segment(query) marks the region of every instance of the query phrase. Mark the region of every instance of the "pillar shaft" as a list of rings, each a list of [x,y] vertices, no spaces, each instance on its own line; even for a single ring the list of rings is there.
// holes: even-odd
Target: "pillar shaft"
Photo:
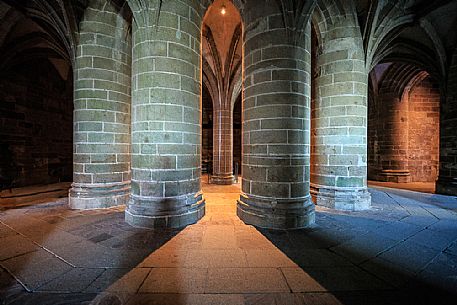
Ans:
[[[262,227],[281,229],[301,228],[314,224],[314,206],[311,202],[309,192],[309,131],[310,25],[295,43],[290,34],[282,25],[265,22],[279,16],[274,0],[255,4],[254,1],[246,4],[245,13],[246,18],[244,77],[243,129],[242,192],[237,208],[237,214],[244,222]]]
[[[362,40],[359,28],[354,21],[343,17],[341,22],[327,25],[327,32],[320,35],[324,39],[320,43],[321,52],[318,56],[317,65],[320,73],[316,79],[316,93],[315,108],[312,115],[314,128],[312,132],[314,139],[313,157],[314,163],[311,175],[312,187],[316,194],[317,204],[333,208],[345,210],[359,210],[368,208],[370,204],[370,196],[367,190],[367,97],[367,83],[368,77],[365,66]]]
[[[457,118],[457,50],[453,57],[452,64],[449,69],[449,74],[447,82],[446,94],[446,98],[442,101],[440,113],[440,146],[439,169],[439,174],[436,186],[436,192],[441,194],[452,195],[457,195]]]
[[[106,4],[106,1],[92,1],[91,6],[86,9],[79,35],[75,68],[74,105],[74,168],[73,183],[69,193],[69,207],[79,209],[102,208],[126,203],[130,189],[130,157],[129,153],[130,131],[130,65],[131,61],[130,52],[131,47],[127,29],[127,23],[114,7]]]
[[[233,167],[233,128],[231,103],[224,103],[221,107],[215,108],[213,116],[213,171],[211,179],[212,183],[221,184],[231,184],[234,182]]]
[[[202,198],[200,182],[201,170],[201,129],[200,36],[201,14],[200,9],[191,5],[198,5],[196,1],[184,0],[177,7],[175,2],[169,1],[156,6],[134,8],[134,14],[138,22],[133,24],[133,56],[132,105],[132,191],[125,217],[127,222],[135,226],[148,227],[181,227],[195,222],[204,215],[204,202]],[[158,7],[161,11],[157,26],[155,20]]]

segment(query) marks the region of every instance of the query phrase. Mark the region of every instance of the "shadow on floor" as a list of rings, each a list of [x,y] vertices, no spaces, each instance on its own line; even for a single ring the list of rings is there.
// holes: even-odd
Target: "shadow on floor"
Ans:
[[[64,204],[49,204],[23,208],[4,210],[0,218],[0,236],[2,245],[7,245],[10,249],[0,249],[0,305],[53,304],[88,304],[109,287],[135,268],[147,257],[171,239],[181,231],[177,229],[156,230],[130,227],[124,220],[123,210],[109,212],[102,210],[89,212],[68,210]],[[123,301],[114,296],[106,295],[106,299],[100,300],[96,304],[123,304]]]
[[[348,232],[339,234],[320,228],[289,231],[280,231],[257,228],[257,230],[301,268],[304,272],[317,282],[327,291],[337,298],[342,305],[384,305],[388,304],[397,305],[411,304],[418,305],[457,305],[457,290],[455,286],[455,279],[447,288],[445,283],[440,287],[424,280],[419,280],[413,273],[382,259],[377,259],[368,245],[366,253],[363,249],[345,247],[343,256],[337,253],[333,249],[342,243]],[[420,254],[411,252],[411,256]],[[351,262],[350,257],[354,258]]]

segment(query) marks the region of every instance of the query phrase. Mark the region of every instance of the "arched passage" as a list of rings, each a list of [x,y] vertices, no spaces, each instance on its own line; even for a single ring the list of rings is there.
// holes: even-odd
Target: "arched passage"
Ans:
[[[28,7],[17,7],[1,2],[0,6],[2,14],[0,25],[2,31],[0,37],[0,47],[2,54],[0,61],[0,189],[25,186],[49,184],[59,182],[70,182],[72,178],[72,140],[73,84],[72,55],[66,39],[55,34],[57,24],[47,24],[40,12],[35,11]]]
[[[233,166],[233,107],[241,87],[236,85],[241,84],[242,56],[242,26],[241,17],[236,7],[230,1],[216,0],[209,8],[203,20],[202,39],[202,67],[203,81],[208,89],[213,102],[213,150],[212,154],[210,179],[212,183],[221,184],[230,184],[234,183]]]
[[[394,182],[435,182],[438,175],[439,143],[439,123],[440,91],[437,83],[427,72],[412,64],[396,62],[380,64],[373,69],[370,76],[371,86],[370,94],[368,130],[368,162],[369,166],[368,175],[371,180]]]

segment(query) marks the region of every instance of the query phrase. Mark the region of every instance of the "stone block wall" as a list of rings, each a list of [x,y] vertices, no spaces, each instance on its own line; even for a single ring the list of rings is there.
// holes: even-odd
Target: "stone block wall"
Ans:
[[[439,88],[426,72],[408,64],[395,63],[390,65],[386,72],[379,81],[377,92],[370,92],[369,117],[369,179],[380,181],[399,182],[432,182],[436,180],[438,172],[439,138],[439,107],[440,99]]]
[[[63,63],[63,72],[68,71],[61,76],[52,63],[44,58],[37,62],[24,62],[8,71],[2,71],[0,86],[0,177],[5,186],[21,187],[31,185],[53,183],[63,181],[72,181],[72,118],[73,104],[72,100],[73,80],[70,63]],[[34,69],[29,69],[32,64]]]
[[[377,66],[372,72],[370,80],[371,85],[377,89],[370,92],[368,110],[368,178],[373,180],[395,182],[411,182],[411,176],[408,170],[408,150],[409,102],[406,94],[404,100],[402,97],[408,82],[416,75],[421,73],[420,69],[410,65],[397,63],[393,64],[390,63]],[[380,79],[376,79],[377,74]]]
[[[410,92],[409,97],[409,117],[408,140],[408,169],[411,175],[411,181],[431,182],[435,182],[438,176],[439,156],[439,139],[440,95],[438,85],[428,77],[415,86]]]

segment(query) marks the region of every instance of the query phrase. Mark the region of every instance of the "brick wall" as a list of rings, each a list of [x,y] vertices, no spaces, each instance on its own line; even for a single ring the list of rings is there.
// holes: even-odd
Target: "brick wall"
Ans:
[[[369,179],[396,182],[432,182],[436,180],[438,172],[439,138],[439,107],[440,99],[439,88],[427,73],[411,65],[395,63],[391,65],[379,82],[379,88],[377,92],[370,91],[369,118],[369,171]]]
[[[72,181],[72,112],[73,108],[72,95],[72,75],[71,68],[63,80],[53,65],[46,58],[36,62],[25,62],[9,71],[7,75],[2,75],[0,85],[0,174],[5,175],[7,180],[14,179],[14,187],[63,181]],[[34,69],[29,69],[32,64]]]
[[[411,181],[435,182],[437,178],[438,174],[439,144],[439,119],[440,95],[438,86],[428,77],[415,86],[410,92],[409,97],[409,117],[408,140],[408,169],[411,175]]]

